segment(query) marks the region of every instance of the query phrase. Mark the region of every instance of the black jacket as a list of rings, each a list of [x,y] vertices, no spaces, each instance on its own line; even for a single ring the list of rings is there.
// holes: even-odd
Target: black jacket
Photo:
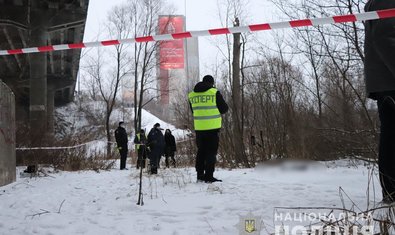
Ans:
[[[117,144],[118,147],[123,147],[123,148],[127,147],[128,140],[127,135],[125,128],[119,126],[115,131],[115,137]]]
[[[229,108],[222,95],[219,91],[217,91],[216,96],[216,104],[218,109],[221,114],[223,114],[227,112]],[[194,92],[204,92],[212,88],[213,88],[209,83],[203,82],[199,82],[195,85],[194,90]],[[190,107],[193,113],[192,107],[191,103],[190,106]]]
[[[148,137],[148,144],[150,148],[151,152],[151,154],[158,155],[160,155],[159,156],[163,154],[163,152],[165,145],[164,137],[162,132],[161,131],[161,130],[154,128],[152,128],[149,133],[147,139]]]
[[[386,19],[370,20],[365,22],[365,49],[364,47],[365,55],[365,74],[366,90],[369,98],[377,99],[377,95],[390,94],[395,94],[395,22],[395,18],[388,18]],[[382,10],[391,8],[395,8],[395,0],[369,0],[365,6],[365,12],[371,11]]]
[[[169,150],[173,152],[177,151],[176,150],[176,146],[175,137],[170,133],[165,133],[165,137],[164,135],[165,141],[165,151],[169,151]]]

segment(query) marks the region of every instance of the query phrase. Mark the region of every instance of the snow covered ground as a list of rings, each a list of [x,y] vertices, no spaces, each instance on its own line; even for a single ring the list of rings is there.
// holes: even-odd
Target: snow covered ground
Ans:
[[[138,194],[138,171],[131,166],[126,172],[115,169],[98,173],[91,171],[50,173],[48,177],[18,178],[16,182],[0,188],[0,235],[21,234],[107,234],[174,234],[239,234],[240,223],[244,226],[242,219],[249,213],[260,218],[262,229],[261,234],[268,234],[274,232],[275,214],[279,207],[343,207],[343,201],[349,210],[354,202],[362,210],[367,209],[367,191],[370,191],[370,203],[382,199],[378,196],[380,188],[375,174],[368,190],[369,170],[365,166],[351,167],[343,161],[338,161],[335,167],[327,167],[325,163],[308,164],[306,169],[282,166],[268,167],[259,166],[254,169],[238,169],[234,170],[218,169],[214,174],[224,182],[215,184],[196,183],[196,174],[193,168],[165,169],[161,168],[158,175],[150,176],[144,173],[143,182],[144,206],[136,205]],[[342,202],[338,187],[344,190]],[[322,209],[323,214],[330,211]]]

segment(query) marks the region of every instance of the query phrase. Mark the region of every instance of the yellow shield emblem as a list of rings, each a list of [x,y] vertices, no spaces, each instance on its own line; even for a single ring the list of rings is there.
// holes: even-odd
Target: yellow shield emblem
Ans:
[[[245,220],[245,230],[247,233],[251,233],[255,231],[256,231],[255,222],[255,220]]]

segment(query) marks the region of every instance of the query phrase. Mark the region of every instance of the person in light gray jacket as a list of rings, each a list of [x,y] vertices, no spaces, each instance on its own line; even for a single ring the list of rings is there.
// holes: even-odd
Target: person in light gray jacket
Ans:
[[[365,70],[364,68],[367,96],[377,101],[379,116],[381,125],[380,130],[379,155],[378,159],[380,182],[382,187],[383,199],[383,203],[390,203],[395,202],[395,100],[395,18],[388,18],[384,19],[365,21]],[[365,6],[365,12],[395,8],[395,0],[369,0]]]

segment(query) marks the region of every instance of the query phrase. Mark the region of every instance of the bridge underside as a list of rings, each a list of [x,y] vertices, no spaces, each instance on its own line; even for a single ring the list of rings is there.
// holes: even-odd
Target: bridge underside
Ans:
[[[79,66],[81,50],[67,50],[41,53],[0,56],[0,78],[14,91],[16,99],[17,123],[29,123],[30,128],[31,140],[36,140],[39,133],[49,135],[53,134],[53,114],[54,106],[62,105],[72,101],[74,97],[74,93]],[[14,49],[39,46],[82,42],[88,8],[89,0],[0,0],[0,49]]]

